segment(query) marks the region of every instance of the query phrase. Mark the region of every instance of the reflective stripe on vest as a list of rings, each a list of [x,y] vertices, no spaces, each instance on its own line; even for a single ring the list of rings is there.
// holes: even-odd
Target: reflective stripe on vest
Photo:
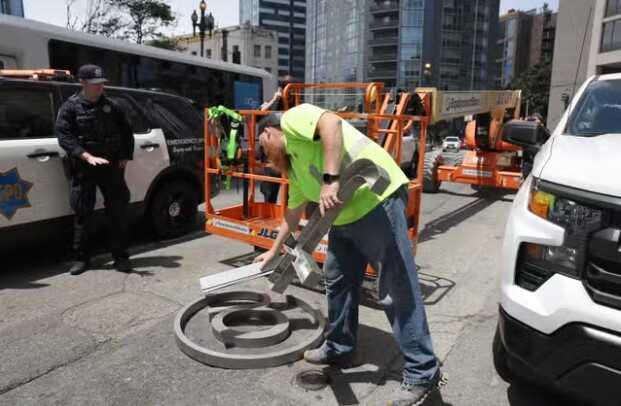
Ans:
[[[373,143],[368,137],[362,136],[359,140],[354,143],[350,148],[345,150],[343,158],[341,164],[341,173],[343,169],[351,164],[365,148]],[[315,165],[310,165],[309,170],[312,176],[316,178],[320,184],[323,182],[322,178],[323,178],[322,174]]]

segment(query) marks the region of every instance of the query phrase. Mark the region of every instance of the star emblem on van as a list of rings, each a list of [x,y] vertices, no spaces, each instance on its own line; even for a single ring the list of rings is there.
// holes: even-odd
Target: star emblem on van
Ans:
[[[16,167],[6,172],[0,172],[0,213],[10,221],[18,209],[31,207],[28,197],[28,193],[32,187],[33,183],[23,180],[20,176]]]

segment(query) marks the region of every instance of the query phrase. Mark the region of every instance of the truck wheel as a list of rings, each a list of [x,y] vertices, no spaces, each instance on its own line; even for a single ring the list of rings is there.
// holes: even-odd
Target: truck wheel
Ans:
[[[495,369],[499,376],[506,382],[510,382],[513,378],[513,374],[509,366],[508,358],[509,356],[502,342],[498,328],[496,330],[493,341],[493,361]]]
[[[429,153],[425,154],[424,165],[423,192],[428,193],[437,193],[442,182],[438,180],[438,168],[440,164],[441,159],[438,153],[434,152]]]
[[[181,180],[167,181],[159,187],[155,193],[150,206],[150,215],[154,230],[158,238],[165,239],[181,236],[196,227],[198,216],[198,205],[197,192],[188,182]]]

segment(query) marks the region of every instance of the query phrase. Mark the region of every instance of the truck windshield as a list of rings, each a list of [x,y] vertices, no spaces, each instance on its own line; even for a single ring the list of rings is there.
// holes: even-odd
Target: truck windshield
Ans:
[[[568,135],[581,136],[595,136],[604,134],[615,133],[621,134],[621,80],[600,80],[591,83],[585,90],[574,109],[571,113],[568,122],[565,133]]]

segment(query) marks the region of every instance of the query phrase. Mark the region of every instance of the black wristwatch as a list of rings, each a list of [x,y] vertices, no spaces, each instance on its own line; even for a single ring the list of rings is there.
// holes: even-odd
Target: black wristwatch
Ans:
[[[327,173],[324,173],[323,176],[323,184],[330,184],[339,179],[339,175],[337,174],[335,175]]]

